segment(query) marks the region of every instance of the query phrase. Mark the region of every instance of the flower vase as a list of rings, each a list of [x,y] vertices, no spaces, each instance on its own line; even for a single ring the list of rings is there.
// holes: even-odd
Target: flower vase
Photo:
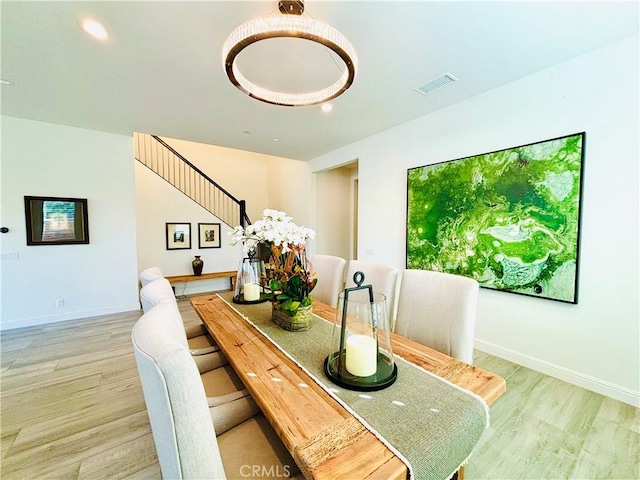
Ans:
[[[192,262],[193,271],[195,276],[199,276],[202,274],[203,266],[204,262],[201,260],[200,256],[195,256],[195,258]]]
[[[293,317],[289,316],[287,312],[281,309],[279,303],[275,302],[272,305],[272,321],[282,328],[289,331],[304,331],[309,329],[312,325],[312,305],[304,307],[299,307],[296,313]]]

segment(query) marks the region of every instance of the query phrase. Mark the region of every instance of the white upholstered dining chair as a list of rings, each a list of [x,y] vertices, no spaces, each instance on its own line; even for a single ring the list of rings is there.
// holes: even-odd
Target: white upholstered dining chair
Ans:
[[[176,334],[183,338],[200,372],[208,394],[213,395],[220,395],[220,393],[213,390],[214,385],[225,385],[230,383],[226,381],[228,376],[233,379],[227,390],[231,391],[244,390],[244,396],[248,395],[240,381],[229,366],[227,359],[208,333],[199,337],[186,338],[183,321],[179,311],[175,297],[168,281],[164,278],[160,278],[149,283],[140,290],[141,302],[145,313],[159,305],[170,305],[175,311],[174,319],[178,328]],[[224,367],[224,371],[215,371],[216,369]],[[183,327],[181,331],[179,326]]]
[[[312,294],[313,297],[335,308],[337,302],[339,293],[343,290],[346,260],[337,256],[316,254],[311,257],[311,265],[312,269],[317,275],[317,282]]]
[[[139,280],[143,288],[147,284],[155,280],[160,278],[164,278],[164,275],[159,267],[150,267],[143,270],[139,273]]]
[[[144,314],[135,324],[132,334],[132,342],[163,479],[210,479],[243,478],[253,465],[265,466],[261,473],[272,472],[274,477],[282,477],[285,472],[296,474],[299,470],[263,416],[255,411],[243,422],[220,422],[220,412],[209,406],[198,372],[186,346],[176,336],[175,325],[170,304],[160,304]]]
[[[164,277],[161,277],[145,284],[140,290],[140,299],[143,311],[145,313],[158,304],[167,302],[172,303],[176,302],[176,299],[170,284]]]
[[[353,278],[355,273],[359,271],[363,272],[365,276],[364,285],[372,285],[374,291],[382,294],[386,296],[387,312],[389,325],[393,325],[394,312],[395,306],[396,286],[398,270],[394,267],[384,264],[360,260],[351,260],[348,266],[345,287],[350,288],[356,285]]]
[[[250,396],[244,385],[221,352],[211,354],[191,357],[200,373],[200,378],[206,394],[208,403],[212,410],[212,418],[219,423],[215,426],[220,430],[224,431],[258,413],[257,407]],[[145,314],[149,318],[156,319],[159,323],[158,328],[170,336],[177,343],[185,348],[188,348],[185,335],[181,328],[181,317],[176,305],[169,303],[162,303],[155,306]]]
[[[155,267],[150,267],[140,272],[138,277],[143,288],[148,284],[159,279],[166,279],[160,268],[153,266]],[[206,329],[202,323],[198,323],[193,325],[185,325],[185,332],[188,339],[199,337],[207,334]],[[203,339],[201,338],[192,342],[192,348],[204,348],[208,346],[204,343],[202,343]],[[143,302],[143,311],[147,311],[144,308],[145,306]]]
[[[395,331],[397,333],[469,364],[473,362],[474,337],[476,318],[476,310],[479,285],[474,279],[445,273],[422,270],[409,270],[403,270],[400,286]]]
[[[176,303],[176,299],[170,284],[166,278],[162,277],[147,283],[140,291],[140,297],[142,308],[145,313],[154,306],[160,303]],[[190,329],[183,326],[188,342],[193,355],[202,355],[214,352],[219,351],[219,347],[215,343],[213,339],[202,325],[192,325]]]

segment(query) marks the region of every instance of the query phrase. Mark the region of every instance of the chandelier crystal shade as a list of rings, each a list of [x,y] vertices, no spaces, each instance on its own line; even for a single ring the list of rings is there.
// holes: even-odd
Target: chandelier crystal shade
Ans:
[[[224,43],[222,51],[222,62],[229,80],[238,88],[249,96],[267,103],[286,106],[305,106],[319,104],[337,97],[349,88],[355,79],[357,66],[357,58],[355,50],[349,41],[337,30],[326,24],[307,17],[286,14],[281,16],[264,17],[251,20],[241,25],[232,32]],[[273,91],[256,84],[245,77],[240,70],[235,60],[239,53],[248,46],[259,41],[279,37],[300,38],[309,40],[329,48],[341,58],[346,67],[337,81],[326,87],[316,91],[301,93],[290,93]]]

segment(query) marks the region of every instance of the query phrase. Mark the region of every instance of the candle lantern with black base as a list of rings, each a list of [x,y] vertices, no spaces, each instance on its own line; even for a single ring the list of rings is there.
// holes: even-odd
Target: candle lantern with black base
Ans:
[[[386,300],[385,296],[379,293],[374,293],[371,285],[364,285],[364,274],[357,271],[354,275],[355,287],[345,289],[339,296],[338,307],[333,330],[331,350],[325,361],[324,368],[326,374],[335,384],[351,390],[370,391],[383,389],[393,384],[397,377],[397,368],[394,362],[391,344],[389,321],[387,317]]]
[[[249,250],[247,257],[243,258],[239,265],[233,300],[234,303],[245,304],[261,303],[268,300],[264,295],[264,291],[263,284],[266,277],[264,263],[260,258],[256,257],[254,250]]]

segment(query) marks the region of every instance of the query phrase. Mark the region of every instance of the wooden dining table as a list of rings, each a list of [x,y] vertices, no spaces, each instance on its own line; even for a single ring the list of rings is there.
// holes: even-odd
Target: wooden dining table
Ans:
[[[407,465],[377,436],[354,419],[353,414],[316,382],[294,361],[286,355],[266,337],[216,294],[191,297],[191,302],[195,310],[300,468],[306,478],[329,479],[406,479],[410,475]],[[479,396],[490,406],[506,389],[505,380],[498,375],[462,362],[397,334],[391,334],[393,353],[430,372]],[[335,309],[316,300],[313,307],[314,314],[330,322],[334,321]],[[332,432],[347,432],[336,436]]]

